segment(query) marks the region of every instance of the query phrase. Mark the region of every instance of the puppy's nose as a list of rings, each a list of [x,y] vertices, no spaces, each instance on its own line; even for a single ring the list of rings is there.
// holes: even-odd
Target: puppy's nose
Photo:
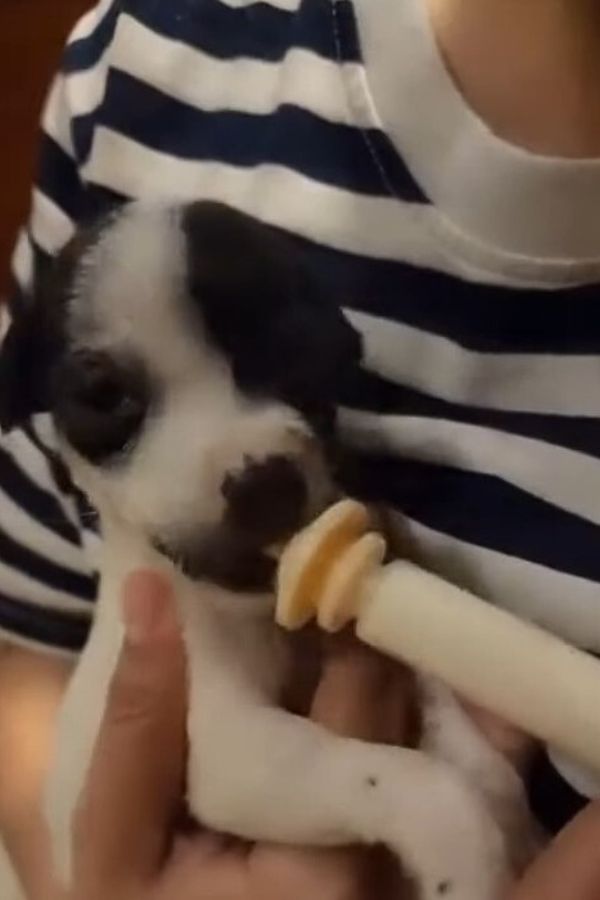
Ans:
[[[292,460],[283,456],[272,456],[261,462],[249,461],[240,473],[227,476],[223,484],[222,493],[227,502],[225,520],[227,524],[242,532],[251,540],[261,546],[275,542],[291,534],[302,525],[307,501],[307,486],[298,465]]]

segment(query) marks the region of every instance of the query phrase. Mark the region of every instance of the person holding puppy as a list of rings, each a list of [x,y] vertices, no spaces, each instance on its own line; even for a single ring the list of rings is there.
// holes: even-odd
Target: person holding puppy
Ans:
[[[125,587],[123,601],[126,638],[109,697],[109,702],[75,826],[73,889],[68,900],[102,900],[108,896],[132,900],[302,900],[311,894],[322,900],[410,900],[410,886],[379,851],[330,851],[258,845],[253,847],[215,835],[174,826],[180,808],[185,756],[185,664],[173,597],[162,576],[149,572],[133,573]],[[338,733],[368,740],[402,743],[410,732],[410,678],[364,648],[337,638],[327,655],[317,690],[310,704],[310,717]],[[600,865],[596,848],[600,833],[600,809],[591,805],[533,865],[507,900],[593,900],[600,890]],[[493,743],[518,766],[528,742],[502,723],[478,710],[475,716]],[[36,891],[31,895],[50,900],[67,900],[53,880],[40,838]]]
[[[297,237],[322,280],[341,297],[365,339],[367,365],[342,401],[348,438],[366,449],[361,489],[398,511],[407,546],[418,561],[542,624],[585,649],[600,653],[597,602],[600,501],[594,489],[598,452],[597,363],[600,323],[594,301],[600,265],[597,201],[600,187],[600,20],[593,0],[379,0],[270,0],[266,2],[102,0],[75,29],[44,112],[41,167],[30,223],[16,247],[14,315],[77,222],[129,196],[204,196],[226,201]],[[93,554],[98,540],[45,422],[35,420],[28,428],[3,436],[0,455],[0,631],[15,644],[0,655],[0,825],[23,869],[28,869],[39,782],[45,767],[53,715],[69,672],[68,658],[83,643],[95,590]],[[530,776],[532,803],[547,828],[565,828],[552,859],[567,858],[588,874],[585,836],[598,815],[593,804],[575,824],[566,825],[598,790],[592,778],[542,750]]]

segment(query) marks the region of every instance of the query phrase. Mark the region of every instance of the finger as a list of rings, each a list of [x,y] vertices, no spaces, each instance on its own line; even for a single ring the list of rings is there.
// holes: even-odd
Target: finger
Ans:
[[[400,871],[395,859],[381,847],[373,848],[358,847],[346,849],[295,848],[272,845],[264,845],[256,848],[249,858],[249,863],[252,882],[256,887],[252,896],[253,900],[279,900],[284,897],[288,900],[304,900],[310,896],[352,900],[362,898],[376,898],[380,900],[415,900],[409,884]]]
[[[592,804],[559,835],[528,871],[523,879],[510,895],[510,900],[597,900],[600,896],[600,801]]]
[[[364,896],[376,896],[372,893],[362,894],[364,859],[364,850],[308,849],[265,845],[257,848],[249,858],[251,883],[255,886],[251,900],[279,900],[284,897],[288,900],[304,900],[309,897],[322,898],[339,898],[345,900],[357,900]]]
[[[185,751],[185,666],[182,646],[171,589],[161,576],[148,572],[139,572],[129,578],[124,591],[125,640],[109,692],[106,709],[88,777],[76,818],[76,856],[85,872],[97,879],[147,875],[160,864],[171,819],[175,813],[181,792]]]
[[[339,734],[369,741],[402,743],[409,734],[414,706],[413,678],[407,670],[384,659],[357,642],[345,638],[333,642],[326,657],[321,678],[312,704],[311,718]]]
[[[248,876],[247,849],[241,846],[231,848],[222,846],[222,839],[212,835],[203,835],[194,837],[178,837],[175,842],[169,859],[169,863],[161,873],[157,882],[154,896],[182,900],[258,900],[252,892]]]

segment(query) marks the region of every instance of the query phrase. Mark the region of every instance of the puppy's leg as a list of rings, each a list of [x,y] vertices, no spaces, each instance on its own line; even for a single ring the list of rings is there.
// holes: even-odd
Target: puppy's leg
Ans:
[[[252,641],[246,628],[238,643],[229,627],[226,636],[211,634],[205,623],[199,644],[189,644],[191,701],[190,722],[189,804],[197,819],[210,826],[245,838],[305,845],[341,845],[353,843],[385,843],[418,879],[424,900],[434,900],[447,893],[458,900],[495,900],[501,896],[507,870],[503,840],[482,799],[449,766],[420,752],[373,745],[334,736],[321,727],[273,707],[273,700],[248,671],[242,679],[239,666]],[[268,655],[261,653],[261,667],[269,668]]]
[[[465,778],[482,794],[504,834],[512,863],[516,871],[523,868],[535,854],[538,848],[538,841],[533,821],[528,809],[523,783],[516,770],[502,754],[496,750],[458,702],[451,690],[436,678],[420,675],[418,680],[423,710],[423,729],[421,748],[464,774]]]

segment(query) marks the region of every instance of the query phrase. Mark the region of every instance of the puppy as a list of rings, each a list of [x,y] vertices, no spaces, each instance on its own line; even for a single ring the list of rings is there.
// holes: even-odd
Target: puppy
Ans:
[[[212,828],[248,839],[311,845],[385,843],[417,880],[423,899],[492,900],[501,896],[511,869],[511,846],[522,809],[521,785],[509,766],[486,744],[442,685],[423,679],[424,723],[421,749],[396,749],[338,737],[278,707],[290,657],[286,640],[273,625],[274,564],[266,549],[287,539],[334,500],[336,383],[360,360],[360,339],[339,311],[319,291],[289,243],[269,228],[224,206],[199,202],[171,207],[131,203],[76,236],[59,257],[52,277],[31,310],[17,318],[4,346],[1,405],[5,428],[37,410],[51,410],[67,463],[100,514],[104,539],[98,605],[92,632],[66,696],[60,720],[56,758],[47,791],[47,812],[58,868],[68,882],[71,863],[71,819],[90,759],[122,637],[118,600],[124,578],[135,567],[151,567],[166,572],[175,586],[187,651],[189,675],[189,756],[187,798],[191,814]]]

